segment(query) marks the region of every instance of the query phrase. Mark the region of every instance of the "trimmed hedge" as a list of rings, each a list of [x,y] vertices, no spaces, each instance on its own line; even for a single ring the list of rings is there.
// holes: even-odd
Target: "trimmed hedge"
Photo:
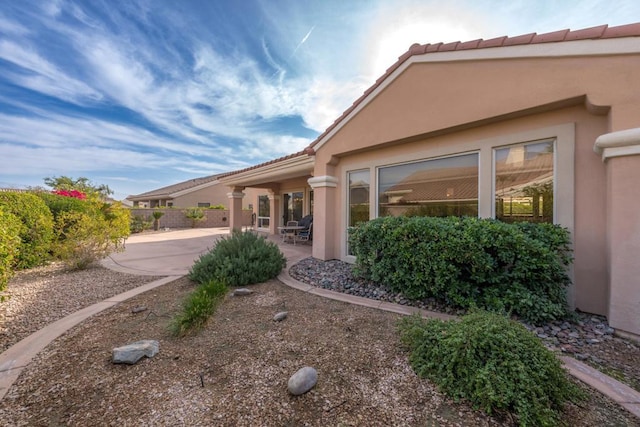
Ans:
[[[229,286],[242,286],[266,281],[277,276],[286,264],[286,259],[275,243],[267,241],[264,237],[259,236],[249,231],[245,232],[234,230],[230,236],[221,238],[213,249],[199,258],[192,267],[189,274],[190,278],[198,283],[203,284],[213,280],[222,282]]]
[[[555,426],[561,424],[561,412],[566,401],[580,401],[584,395],[578,387],[568,380],[566,373],[557,357],[542,344],[540,340],[520,324],[503,316],[486,312],[474,312],[457,321],[425,320],[416,316],[402,319],[400,326],[401,339],[410,349],[410,363],[418,375],[434,382],[446,393],[455,399],[465,399],[489,414],[508,412],[514,415],[520,426]]]
[[[0,192],[0,206],[4,207],[6,211],[14,215],[21,221],[20,236],[21,242],[18,254],[14,260],[14,269],[25,269],[45,264],[48,259],[54,234],[53,229],[53,217],[50,211],[42,199],[32,193],[18,192]]]
[[[13,275],[13,262],[18,253],[20,242],[20,232],[22,225],[20,220],[14,215],[7,211],[0,205],[0,292],[6,289],[6,286],[9,280]]]
[[[350,231],[350,247],[356,258],[354,274],[385,285],[411,299],[436,298],[452,306],[463,308],[479,307],[492,311],[515,314],[532,323],[538,323],[564,317],[567,313],[566,289],[570,282],[566,267],[571,263],[569,234],[567,230],[556,225],[524,223],[507,224],[496,220],[471,218],[397,217],[383,217],[364,223]]]

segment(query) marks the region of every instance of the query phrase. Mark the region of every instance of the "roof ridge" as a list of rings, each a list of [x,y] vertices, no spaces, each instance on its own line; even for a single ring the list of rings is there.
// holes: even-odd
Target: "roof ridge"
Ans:
[[[640,37],[640,22],[611,27],[608,24],[576,30],[565,29],[541,34],[531,33],[514,36],[501,36],[486,40],[478,39],[462,42],[458,41],[446,43],[428,43],[424,44],[414,43],[373,84],[322,133],[309,145],[311,149],[341,122],[372,92],[391,74],[412,56],[440,52],[446,52],[511,46],[531,44],[538,44],[556,42],[567,42],[571,41],[631,37]]]

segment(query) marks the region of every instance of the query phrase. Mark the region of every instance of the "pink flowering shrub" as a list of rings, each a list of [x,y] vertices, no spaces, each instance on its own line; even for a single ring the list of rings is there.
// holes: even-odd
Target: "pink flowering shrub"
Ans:
[[[86,194],[80,191],[73,189],[75,190],[68,190],[58,189],[53,191],[53,193],[62,196],[66,197],[70,197],[82,200],[86,200]]]

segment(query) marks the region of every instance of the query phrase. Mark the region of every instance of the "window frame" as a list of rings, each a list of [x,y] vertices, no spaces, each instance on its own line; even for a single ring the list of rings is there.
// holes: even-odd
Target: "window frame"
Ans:
[[[380,218],[380,190],[379,186],[380,184],[380,173],[381,169],[393,167],[439,160],[464,156],[474,154],[476,153],[478,170],[478,195],[477,199],[478,209],[478,218],[480,215],[480,200],[481,194],[480,190],[481,160],[481,152],[477,149],[461,152],[444,155],[418,159],[402,162],[398,162],[376,166],[375,171],[375,214],[374,218]]]

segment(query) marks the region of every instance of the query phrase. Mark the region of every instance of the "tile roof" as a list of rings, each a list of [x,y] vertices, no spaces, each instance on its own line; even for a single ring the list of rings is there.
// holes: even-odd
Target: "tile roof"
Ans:
[[[189,180],[143,193],[136,195],[131,195],[127,197],[127,200],[157,198],[170,198],[173,194],[216,180],[223,175],[218,174]]]
[[[314,147],[352,112],[403,63],[413,56],[431,53],[493,48],[510,46],[584,40],[630,37],[640,37],[640,22],[613,27],[605,25],[576,30],[566,29],[542,34],[532,33],[515,36],[502,36],[487,40],[479,39],[463,42],[424,44],[413,44],[380,78],[370,87],[321,134],[304,150],[296,153],[240,170],[227,173],[223,176],[235,175],[239,173],[258,168],[304,154],[314,155]]]
[[[312,148],[317,144],[352,112],[372,92],[409,58],[415,55],[420,55],[429,53],[457,51],[522,45],[595,39],[603,39],[627,37],[640,37],[640,23],[634,23],[615,27],[604,25],[572,31],[568,29],[541,34],[533,33],[510,37],[504,36],[486,40],[480,39],[463,42],[424,44],[413,44],[408,51],[401,55],[395,63],[369,88],[339,117],[320,135],[308,146]]]

